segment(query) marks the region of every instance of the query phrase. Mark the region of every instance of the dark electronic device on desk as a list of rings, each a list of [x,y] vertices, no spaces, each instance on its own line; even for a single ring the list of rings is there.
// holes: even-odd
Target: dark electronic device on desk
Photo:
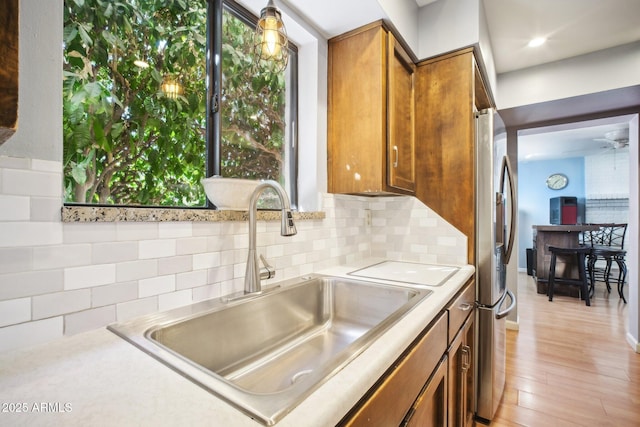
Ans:
[[[557,225],[574,225],[583,223],[584,213],[584,204],[576,197],[568,197],[556,197],[550,199],[550,224]]]

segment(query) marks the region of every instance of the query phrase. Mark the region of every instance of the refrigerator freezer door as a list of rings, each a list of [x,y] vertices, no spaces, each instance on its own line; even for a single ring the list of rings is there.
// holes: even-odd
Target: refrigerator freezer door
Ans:
[[[505,318],[497,319],[496,313],[500,304],[493,309],[483,308],[478,309],[479,338],[478,342],[478,387],[476,416],[485,420],[492,420],[499,405],[504,390],[506,370],[505,366],[506,352],[506,322]]]

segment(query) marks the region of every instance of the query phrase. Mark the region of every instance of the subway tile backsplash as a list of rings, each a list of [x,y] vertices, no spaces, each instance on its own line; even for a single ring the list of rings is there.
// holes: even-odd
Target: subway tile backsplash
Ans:
[[[62,165],[56,162],[0,156],[0,351],[33,345],[142,315],[228,294],[242,290],[248,244],[247,221],[111,222],[61,223]],[[338,265],[375,257],[420,262],[461,265],[466,263],[466,237],[415,198],[403,196],[376,198],[323,194],[322,202],[325,219],[305,219],[297,222],[298,235],[290,237],[279,236],[279,221],[258,221],[258,250],[276,269],[276,282]]]

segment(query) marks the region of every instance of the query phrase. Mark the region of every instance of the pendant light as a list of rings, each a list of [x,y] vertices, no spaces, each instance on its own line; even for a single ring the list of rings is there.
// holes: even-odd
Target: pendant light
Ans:
[[[265,66],[275,71],[283,71],[287,66],[289,54],[288,45],[288,39],[280,10],[275,5],[274,0],[269,0],[267,6],[262,9],[260,17],[256,27],[254,49],[254,56],[256,63],[260,66]]]
[[[161,89],[164,94],[167,98],[175,100],[184,93],[184,89],[181,83],[176,79],[168,75],[164,77],[161,85]]]

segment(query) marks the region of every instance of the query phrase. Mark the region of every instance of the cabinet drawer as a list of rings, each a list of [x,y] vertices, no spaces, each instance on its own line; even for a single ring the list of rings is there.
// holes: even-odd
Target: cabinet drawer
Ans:
[[[467,318],[473,311],[475,300],[475,280],[470,280],[467,284],[454,300],[446,307],[449,314],[448,340],[449,344],[453,339]]]
[[[443,312],[437,319],[422,338],[404,355],[398,360],[382,379],[356,408],[340,425],[351,426],[391,426],[400,424],[418,396],[446,350],[447,344],[447,318]]]

